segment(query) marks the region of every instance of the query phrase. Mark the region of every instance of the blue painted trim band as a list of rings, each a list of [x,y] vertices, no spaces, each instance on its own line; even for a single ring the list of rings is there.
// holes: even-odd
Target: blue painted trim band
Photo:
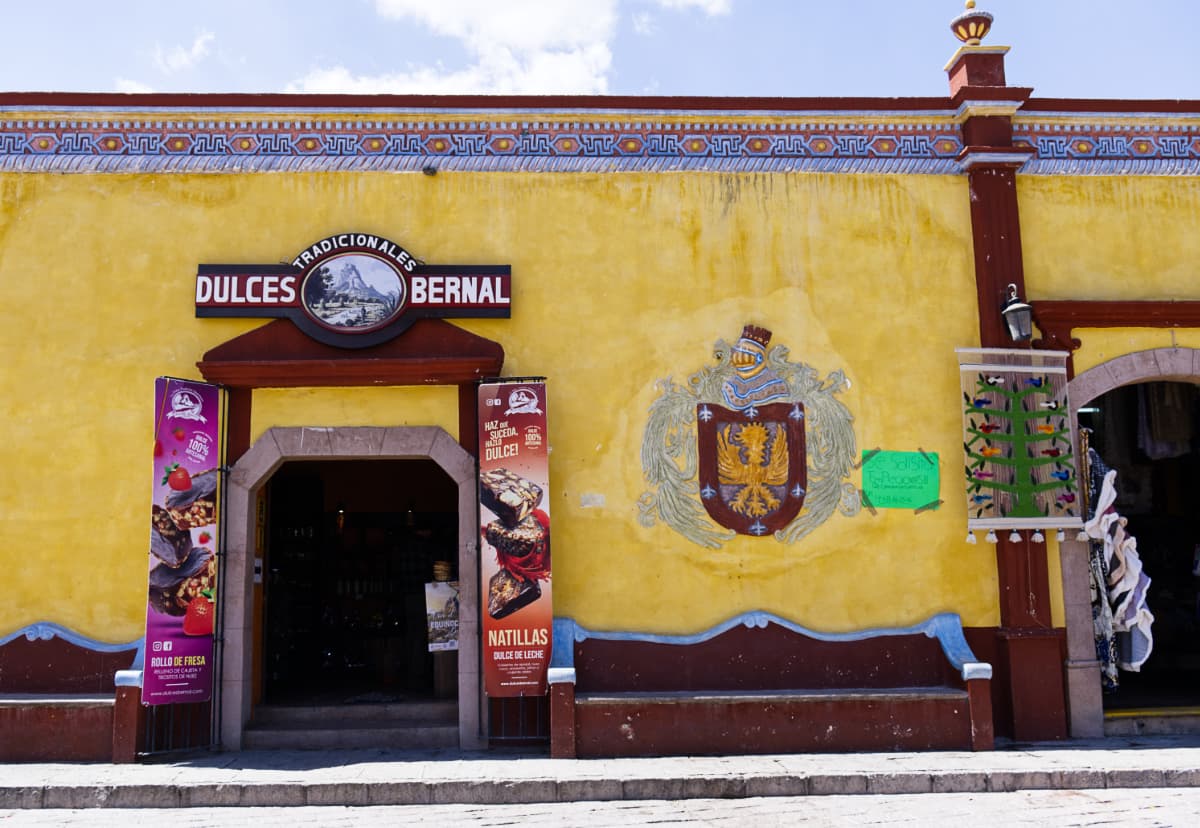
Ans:
[[[51,622],[38,622],[17,630],[0,638],[0,647],[24,635],[27,641],[50,640],[56,637],[83,649],[104,653],[116,653],[136,649],[135,658],[129,669],[141,669],[144,661],[144,637],[123,643],[106,643],[92,639],[61,625]]]
[[[969,665],[974,668],[980,664],[971,650],[964,636],[960,617],[953,613],[940,613],[919,624],[903,628],[880,628],[844,633],[824,633],[807,628],[765,611],[753,611],[739,615],[702,632],[689,635],[670,635],[630,632],[596,631],[585,628],[570,618],[555,618],[553,622],[553,645],[551,666],[555,668],[574,668],[574,643],[590,639],[649,643],[685,646],[705,642],[741,625],[750,628],[764,628],[771,623],[816,640],[831,642],[850,642],[885,636],[899,636],[921,634],[938,640],[947,659],[964,678],[969,671],[978,676],[978,669],[967,670]]]
[[[350,171],[419,172],[432,165],[439,171],[501,172],[670,172],[685,171],[708,172],[791,172],[961,175],[959,164],[952,159],[906,158],[795,158],[627,157],[411,156],[275,157],[271,156],[132,156],[0,155],[0,172],[109,173],[237,173]]]

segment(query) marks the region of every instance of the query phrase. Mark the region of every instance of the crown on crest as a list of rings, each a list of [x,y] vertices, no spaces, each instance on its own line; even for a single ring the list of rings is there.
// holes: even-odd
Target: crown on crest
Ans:
[[[756,343],[765,349],[771,338],[772,334],[770,330],[752,325],[745,325],[741,337],[742,338]]]

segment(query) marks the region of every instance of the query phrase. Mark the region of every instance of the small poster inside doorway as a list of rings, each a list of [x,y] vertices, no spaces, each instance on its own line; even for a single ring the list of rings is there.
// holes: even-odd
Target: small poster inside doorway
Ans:
[[[457,582],[440,581],[425,584],[425,588],[428,635],[428,650],[432,652],[458,650],[458,625],[459,595]]]

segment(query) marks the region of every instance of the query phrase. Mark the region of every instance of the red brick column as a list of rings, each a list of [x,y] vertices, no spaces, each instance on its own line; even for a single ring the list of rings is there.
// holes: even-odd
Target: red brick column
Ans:
[[[117,686],[116,691],[113,718],[112,747],[112,760],[114,764],[132,763],[136,762],[143,729],[143,708],[141,704],[141,688],[137,686]]]
[[[551,758],[577,758],[575,723],[575,670],[568,668],[550,668],[550,717],[551,739],[550,750]]]

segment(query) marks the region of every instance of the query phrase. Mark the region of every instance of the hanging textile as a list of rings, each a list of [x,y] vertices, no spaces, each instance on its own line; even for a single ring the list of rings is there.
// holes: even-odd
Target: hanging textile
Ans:
[[[1075,470],[1075,432],[1067,393],[1066,352],[1055,351],[957,348],[959,362],[968,532],[1079,529],[1082,523],[1079,482]]]
[[[1114,693],[1119,687],[1119,674],[1117,662],[1117,643],[1106,587],[1109,574],[1106,565],[1101,541],[1089,540],[1090,595],[1096,656],[1101,666],[1101,686],[1104,693]],[[1088,448],[1086,452],[1088,497],[1088,519],[1092,518],[1102,485],[1109,468],[1094,449]]]
[[[1122,669],[1137,672],[1153,650],[1152,626],[1154,618],[1146,603],[1147,592],[1151,581],[1143,570],[1135,539],[1126,531],[1127,520],[1114,509],[1116,471],[1110,469],[1105,474],[1096,499],[1093,515],[1084,525],[1085,534],[1100,545],[1100,574],[1104,579],[1104,590],[1112,620],[1112,628],[1118,641],[1117,665]]]

